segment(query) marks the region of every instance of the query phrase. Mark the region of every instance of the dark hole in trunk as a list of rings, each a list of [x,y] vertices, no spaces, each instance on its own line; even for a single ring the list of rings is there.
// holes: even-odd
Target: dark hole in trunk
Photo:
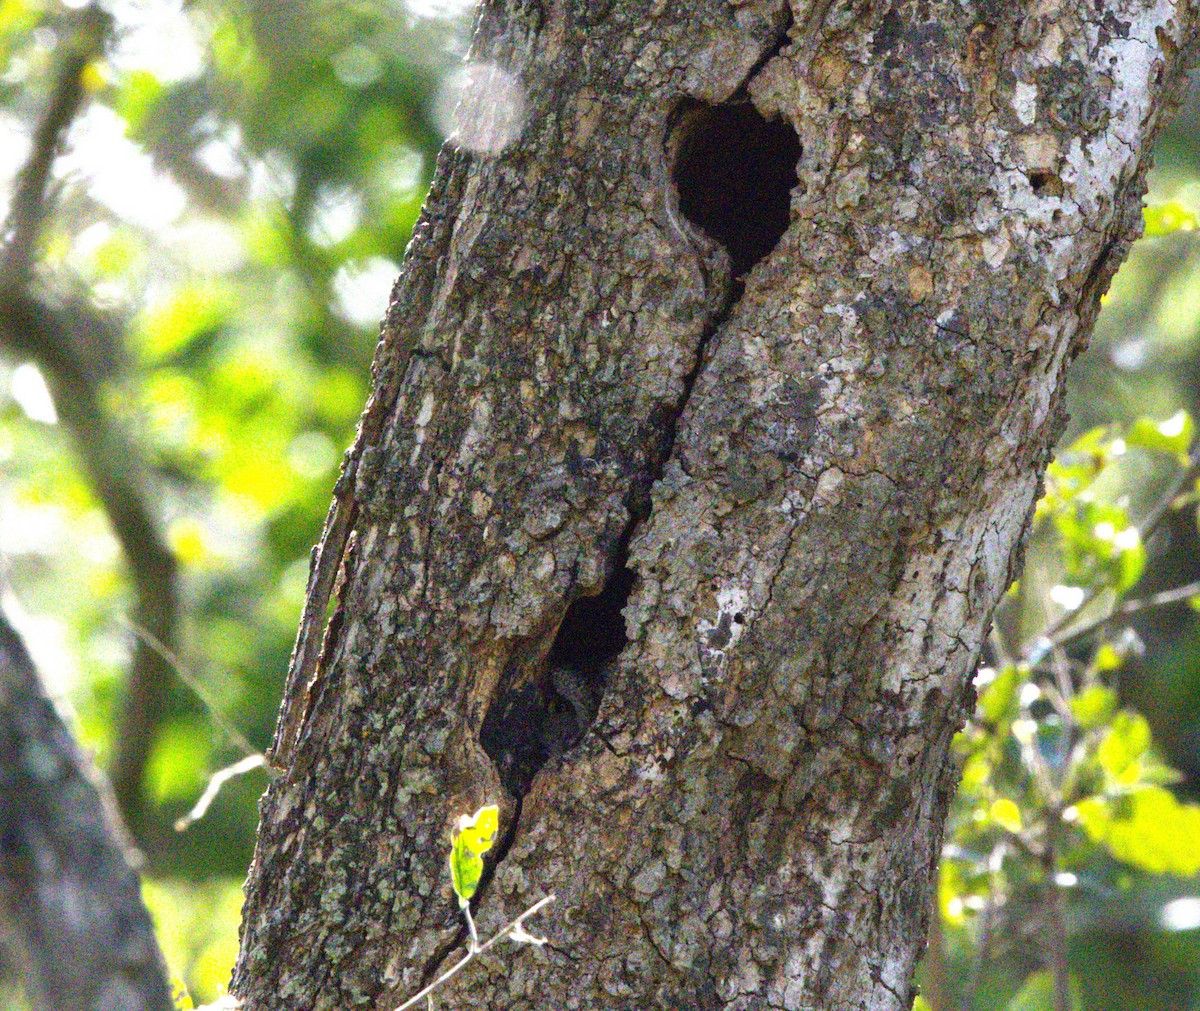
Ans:
[[[634,584],[635,573],[626,566],[628,554],[624,541],[618,548],[612,573],[599,594],[577,598],[568,608],[545,661],[545,675],[514,690],[505,691],[484,717],[480,738],[483,748],[495,763],[506,788],[517,798],[527,793],[535,774],[546,762],[576,745],[594,721],[610,670],[626,643],[626,625],[622,612]]]
[[[766,120],[746,98],[717,106],[690,100],[679,111],[673,175],[681,211],[687,219],[725,247],[731,258],[734,277],[741,277],[774,248],[790,222],[790,192],[798,183],[796,167],[802,153],[798,135],[784,119]]]

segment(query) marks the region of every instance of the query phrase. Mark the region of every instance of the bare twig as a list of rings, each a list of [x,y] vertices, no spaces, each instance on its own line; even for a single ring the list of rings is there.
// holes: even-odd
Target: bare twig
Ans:
[[[1047,842],[1043,856],[1045,911],[1048,925],[1049,943],[1045,954],[1054,980],[1054,1001],[1055,1011],[1071,1011],[1069,966],[1066,928],[1061,889],[1056,882],[1056,848],[1051,837]]]
[[[214,772],[209,778],[204,790],[188,813],[175,821],[174,827],[177,832],[184,831],[204,816],[226,782],[268,764],[265,755],[253,748],[245,736],[221,713],[220,709],[201,681],[189,672],[178,658],[149,631],[120,616],[119,621],[166,662],[180,679],[196,696],[204,706],[210,718],[243,754],[243,758]]]
[[[227,781],[265,765],[267,760],[262,753],[255,753],[219,770],[211,775],[205,789],[190,811],[175,821],[174,827],[177,832],[184,831],[193,824],[203,818],[211,804]]]
[[[468,948],[467,954],[450,968],[422,990],[397,1007],[394,1011],[404,1011],[428,996],[438,987],[449,980],[478,955],[486,951],[503,939],[510,936],[524,943],[542,944],[545,940],[533,937],[524,930],[523,921],[537,912],[546,905],[554,901],[556,897],[553,893],[541,899],[503,927],[492,937],[481,945],[473,944]]]
[[[1007,840],[1000,840],[989,855],[988,894],[980,914],[980,934],[961,1001],[961,1011],[972,1011],[975,996],[982,981],[983,972],[988,960],[993,940],[994,923],[998,901],[997,891],[1004,859],[1007,853]]]
[[[217,703],[200,680],[186,669],[179,658],[152,633],[129,619],[119,616],[118,621],[169,665],[181,682],[188,687],[204,706],[210,718],[232,743],[246,758],[263,756],[252,746],[244,734],[225,717]]]
[[[1182,586],[1158,592],[1145,597],[1123,602],[1111,612],[1074,628],[1054,642],[1054,648],[1061,649],[1091,634],[1104,629],[1124,617],[1148,609],[1188,600],[1200,594],[1200,580],[1196,580]]]

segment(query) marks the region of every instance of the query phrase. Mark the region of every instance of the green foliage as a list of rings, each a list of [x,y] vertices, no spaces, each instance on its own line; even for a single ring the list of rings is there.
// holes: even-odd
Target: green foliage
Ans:
[[[1047,590],[1052,614],[1056,603],[1061,615],[1019,648],[1010,647],[1003,635],[1029,595],[1028,582],[1006,597],[997,616],[992,651],[999,663],[979,669],[977,716],[955,740],[963,771],[951,819],[941,873],[939,904],[947,929],[966,929],[976,917],[985,921],[979,943],[988,944],[996,921],[1008,909],[1038,909],[1047,951],[1055,934],[1065,937],[1063,893],[1085,880],[1094,888],[1120,887],[1122,864],[1136,873],[1190,875],[1200,872],[1200,806],[1179,800],[1167,787],[1180,777],[1156,753],[1148,720],[1123,706],[1113,680],[1125,664],[1137,640],[1121,627],[1120,617],[1149,605],[1153,600],[1125,600],[1145,568],[1144,543],[1169,512],[1191,502],[1194,490],[1194,423],[1185,411],[1162,422],[1140,417],[1122,431],[1115,425],[1089,430],[1061,452],[1047,474],[1046,493],[1035,512],[1035,536],[1053,545],[1059,577],[1070,581]],[[1112,474],[1138,453],[1167,459],[1176,469],[1156,505],[1136,524]],[[1010,1009],[1056,1008],[1052,967],[1031,974],[1006,1006]],[[1076,985],[1071,1006],[1080,1006]]]
[[[1019,991],[1005,1006],[1005,1011],[1055,1011],[1055,985],[1053,975],[1050,971],[1044,970],[1030,974]],[[1069,1003],[1071,1011],[1078,1011],[1082,1006],[1077,978],[1072,977],[1071,982]]]
[[[145,879],[142,890],[143,898],[155,923],[160,945],[184,998],[190,1002],[192,994],[214,997],[226,986],[237,951],[237,931],[242,903],[241,880],[236,878],[217,878],[201,884],[169,879]]]
[[[37,250],[39,280],[56,300],[70,297],[107,324],[98,339],[77,349],[97,384],[102,406],[133,450],[112,464],[145,493],[180,571],[180,661],[219,708],[261,750],[269,741],[306,584],[309,552],[320,534],[337,468],[364,404],[378,327],[442,140],[435,95],[465,49],[467,21],[419,16],[388,0],[341,4],[155,0],[146,4],[109,4],[115,23],[105,58],[89,65],[82,78],[89,97],[55,169],[54,201]],[[0,358],[0,529],[4,574],[25,611],[52,691],[70,701],[85,743],[107,764],[121,731],[122,698],[133,645],[130,569],[68,433],[29,397],[44,377],[31,362]],[[191,806],[210,773],[240,756],[203,705],[181,684],[174,684],[154,737],[141,790],[160,829],[147,849],[156,883],[146,893],[164,909],[173,890],[244,873],[251,851],[261,773],[226,788],[205,819],[180,837],[167,827]],[[50,0],[0,0],[0,128],[8,154],[0,168],[7,191],[47,103],[58,59],[80,4]],[[199,1001],[211,1000],[233,957],[228,945],[206,956],[201,921],[172,913],[158,922],[183,922],[191,934],[166,944]],[[232,915],[220,928],[236,937]]]
[[[163,3],[117,5],[110,53],[86,73],[92,100],[79,117],[41,244],[41,269],[54,289],[72,292],[111,322],[110,347],[93,350],[105,406],[141,456],[123,460],[145,485],[181,571],[182,661],[261,749],[268,743],[302,599],[308,554],[319,535],[338,465],[365,402],[369,364],[387,299],[429,178],[442,130],[430,111],[440,81],[462,52],[464,24],[406,17],[386,0],[353,4]],[[132,596],[124,561],[64,431],[34,419],[9,380],[22,361],[0,362],[0,526],[18,532],[4,543],[9,576],[26,609],[40,617],[50,669],[70,697],[90,746],[109,757],[133,635],[122,621]],[[3,0],[0,4],[0,48],[7,70],[0,88],[0,126],[12,151],[34,130],[74,6],[50,0]],[[157,736],[143,791],[166,825],[188,807],[206,773],[236,757],[227,740],[195,730],[210,718],[180,686]],[[248,858],[256,811],[247,803],[231,824],[193,829],[212,845],[152,855],[160,865],[196,874],[241,872]]]
[[[1181,464],[1186,464],[1189,450],[1193,444],[1195,436],[1195,426],[1189,414],[1181,410],[1163,422],[1157,423],[1146,417],[1137,419],[1129,428],[1126,434],[1127,445],[1139,447],[1173,456]]]

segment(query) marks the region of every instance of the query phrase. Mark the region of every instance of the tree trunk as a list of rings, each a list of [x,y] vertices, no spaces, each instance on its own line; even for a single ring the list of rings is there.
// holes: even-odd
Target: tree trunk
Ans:
[[[1103,291],[1137,231],[1149,146],[1194,42],[1196,11],[1161,0],[1046,6],[932,1],[889,8],[850,2],[490,0],[480,12],[473,77],[391,301],[360,433],[337,487],[283,701],[233,987],[248,1009],[393,1007],[431,978],[463,941],[446,865],[448,826],[485,802],[502,804],[502,837],[477,904],[483,934],[552,890],[559,898],[540,918],[546,949],[502,948],[470,966],[437,996],[438,1006],[465,1008],[909,1008],[954,771],[947,750],[973,703],[970,680],[993,607],[1007,586],[1049,451],[1061,429],[1063,369],[1085,344]]]
[[[32,1011],[171,1011],[173,1006],[162,959],[126,847],[112,823],[115,807],[90,760],[80,750],[42,690],[40,680],[23,643],[0,612],[0,938],[14,947]]]

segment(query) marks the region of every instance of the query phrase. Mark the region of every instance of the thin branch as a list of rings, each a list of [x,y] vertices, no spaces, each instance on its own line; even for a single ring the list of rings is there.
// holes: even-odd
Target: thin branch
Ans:
[[[491,938],[480,946],[468,950],[467,954],[449,969],[422,990],[397,1007],[394,1011],[405,1011],[429,995],[438,987],[449,980],[478,955],[486,951],[501,940],[511,935],[519,935],[521,940],[526,943],[539,943],[541,939],[533,938],[524,931],[523,921],[557,898],[553,892],[540,900],[502,928]]]
[[[30,156],[17,178],[9,217],[4,230],[5,245],[2,284],[13,289],[21,289],[29,281],[34,255],[44,222],[49,214],[50,202],[47,190],[51,169],[60,149],[66,132],[82,107],[86,94],[82,81],[83,70],[103,52],[111,18],[94,2],[79,12],[69,40],[65,43],[48,106],[33,135]]]
[[[260,753],[255,753],[219,770],[211,775],[205,789],[190,811],[175,821],[174,827],[177,832],[182,832],[202,818],[227,781],[266,765],[266,757]]]
[[[972,1011],[975,996],[982,981],[984,968],[987,962],[993,940],[994,922],[999,899],[997,895],[998,885],[1001,881],[1000,875],[1008,846],[1006,840],[1000,840],[994,847],[988,859],[988,892],[984,907],[980,913],[980,934],[960,1003],[961,1011]]]
[[[35,131],[29,159],[19,175],[0,260],[0,343],[37,361],[50,384],[60,416],[72,432],[95,491],[121,545],[136,591],[135,622],[168,647],[175,641],[178,608],[175,559],[163,539],[138,469],[141,457],[104,404],[99,385],[105,367],[99,356],[114,339],[111,323],[82,297],[58,307],[31,289],[34,257],[53,204],[49,186],[53,165],[65,135],[87,97],[81,76],[89,63],[102,53],[112,19],[94,2],[73,18],[73,29],[63,44],[49,104]],[[143,821],[142,777],[152,742],[165,709],[170,676],[161,656],[139,639],[128,676],[112,774],[114,790],[128,823],[136,829]]]
[[[1052,973],[1054,985],[1054,1011],[1071,1011],[1068,945],[1062,892],[1056,881],[1056,848],[1052,839],[1047,842],[1043,858],[1045,909],[1049,930],[1049,942],[1045,955]]]
[[[0,287],[0,344],[35,360],[48,378],[62,422],[70,429],[93,488],[121,546],[136,594],[132,620],[169,650],[174,646],[178,623],[177,563],[161,532],[141,470],[141,454],[106,407],[85,350],[90,345],[86,335],[104,326],[95,307],[81,300],[61,309],[34,295]],[[123,711],[116,737],[116,753],[111,771],[114,792],[129,824],[136,830],[142,826],[144,806],[140,784],[155,733],[165,711],[171,674],[161,655],[139,637],[126,683]]]
[[[205,708],[211,720],[246,758],[264,757],[248,740],[223,714],[220,708],[201,681],[184,667],[180,659],[150,631],[125,617],[118,615],[117,620],[168,664],[182,683],[189,688]]]

